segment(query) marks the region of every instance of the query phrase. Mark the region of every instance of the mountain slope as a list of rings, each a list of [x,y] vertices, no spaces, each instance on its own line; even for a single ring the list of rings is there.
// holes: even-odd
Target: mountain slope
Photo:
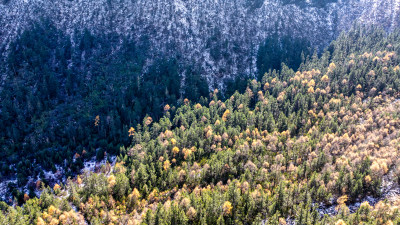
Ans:
[[[276,31],[281,36],[288,34],[293,37],[306,38],[316,47],[324,47],[342,31],[348,29],[355,20],[367,24],[378,24],[388,30],[399,26],[400,0],[350,0],[330,1],[320,0],[308,1],[266,0],[204,1],[186,0],[157,0],[153,1],[139,0],[122,0],[118,1],[102,0],[89,1],[85,0],[58,0],[54,1],[36,0],[6,0],[0,7],[0,49],[7,49],[18,33],[28,28],[32,21],[36,21],[41,18],[48,18],[61,30],[70,35],[76,30],[82,30],[86,28],[96,33],[110,33],[127,36],[137,40],[144,37],[149,39],[152,53],[148,60],[150,64],[155,55],[176,56],[180,59],[180,63],[197,62],[199,66],[211,85],[216,81],[220,82],[222,78],[233,76],[245,73],[253,75],[256,69],[256,55],[259,44]]]
[[[225,101],[218,100],[218,89],[212,93],[210,101],[199,103],[192,103],[186,99],[183,105],[175,110],[165,105],[163,118],[155,122],[151,117],[146,117],[140,125],[128,131],[133,143],[129,148],[121,148],[115,167],[107,163],[95,174],[83,174],[67,181],[67,185],[52,184],[53,189],[40,186],[47,181],[39,180],[33,185],[35,189],[44,191],[39,198],[14,190],[18,204],[25,204],[23,208],[0,204],[0,223],[13,224],[19,219],[19,224],[50,224],[69,223],[110,224],[330,224],[396,224],[400,222],[399,207],[400,153],[400,33],[356,27],[333,42],[320,58],[316,54],[296,71],[284,66],[281,71],[267,73],[261,81],[251,80],[244,94],[236,93]],[[85,153],[77,151],[76,159]]]

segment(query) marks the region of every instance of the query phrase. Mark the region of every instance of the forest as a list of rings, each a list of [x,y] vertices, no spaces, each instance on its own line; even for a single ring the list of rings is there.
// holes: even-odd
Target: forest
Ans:
[[[0,124],[3,129],[0,130],[0,179],[17,175],[19,185],[25,185],[31,177],[39,177],[46,181],[43,170],[56,172],[58,164],[65,172],[65,177],[74,176],[82,169],[84,161],[95,156],[98,161],[103,159],[105,155],[118,155],[120,147],[130,145],[132,140],[128,136],[128,128],[137,126],[145,116],[150,116],[155,120],[162,118],[164,105],[170,104],[173,110],[184,103],[185,98],[205,104],[209,95],[209,85],[195,65],[178,63],[177,57],[155,56],[148,53],[149,44],[144,36],[141,40],[133,41],[128,38],[121,40],[116,36],[110,35],[93,34],[87,30],[80,32],[76,31],[72,37],[63,33],[47,20],[43,20],[24,32],[11,44],[7,59],[1,63],[0,69],[5,72],[7,81],[0,84]],[[288,37],[280,38],[275,35],[266,40],[259,49],[257,60],[260,80],[264,73],[271,69],[281,70],[281,62],[296,70],[305,56],[311,52],[310,44],[303,40],[299,40]],[[222,99],[226,99],[236,91],[244,93],[249,75],[243,74],[233,79],[225,80],[226,89],[217,95]],[[75,153],[85,151],[79,158],[75,159]],[[150,57],[153,62],[149,63]]]
[[[265,224],[400,224],[399,197],[387,195],[386,190],[400,185],[399,155],[400,145],[400,33],[396,31],[388,33],[378,28],[354,26],[350,31],[342,34],[320,54],[307,55],[295,70],[282,63],[280,70],[267,70],[260,79],[250,79],[243,91],[223,98],[218,88],[208,95],[203,95],[202,90],[192,96],[181,94],[185,97],[177,107],[167,103],[179,99],[175,81],[167,80],[175,76],[174,61],[168,60],[148,72],[155,79],[147,80],[139,76],[129,82],[124,75],[140,64],[140,57],[128,62],[117,60],[114,71],[105,71],[97,67],[80,79],[70,78],[75,72],[68,70],[68,61],[88,66],[85,60],[93,60],[101,65],[101,60],[113,61],[87,49],[99,44],[89,33],[80,47],[86,56],[69,56],[68,51],[58,52],[55,40],[43,40],[56,46],[48,49],[22,41],[12,48],[25,48],[23,55],[10,57],[12,67],[18,82],[36,82],[37,90],[24,90],[25,85],[8,84],[10,89],[20,88],[8,105],[31,104],[23,114],[15,110],[2,111],[2,119],[7,112],[10,117],[1,121],[8,138],[25,137],[22,132],[33,134],[37,127],[21,131],[12,126],[4,125],[17,115],[27,115],[45,130],[52,128],[57,132],[87,129],[78,140],[65,139],[73,144],[87,138],[94,148],[102,142],[102,138],[114,138],[117,160],[103,165],[97,173],[85,173],[72,176],[64,183],[57,183],[50,186],[42,180],[37,180],[33,188],[42,192],[39,198],[24,192],[16,191],[13,199],[0,203],[0,224]],[[145,115],[134,125],[128,121],[144,114],[133,114],[137,103],[131,105],[140,87],[147,91],[154,86],[146,82],[153,82],[164,85],[160,90],[151,90],[160,100],[146,99],[163,105],[159,112]],[[61,124],[41,124],[41,118],[34,118],[38,109],[58,114],[66,110],[81,110],[77,115],[88,121],[76,128],[74,123],[60,131]],[[126,103],[119,109],[113,95],[100,97],[103,102],[92,102],[96,95],[104,95],[102,87],[92,89],[80,88],[88,82],[95,87],[109,83],[108,79],[117,79],[121,85],[113,87]],[[48,68],[49,64],[29,55],[37,47],[44,56],[49,51],[56,51],[60,64],[57,68]],[[112,119],[124,115],[121,135],[113,135]],[[33,136],[28,135],[30,142],[13,148],[28,152],[32,144],[42,144]],[[77,158],[83,160],[86,150],[78,147],[69,149],[70,154],[78,154]],[[70,86],[57,86],[58,76],[69,80]],[[69,101],[79,101],[75,109],[62,108]],[[203,81],[193,73],[192,84],[197,87]],[[136,112],[146,111],[152,104],[143,104]],[[45,35],[47,30],[22,36],[29,39],[31,35]],[[327,214],[321,209],[333,207],[333,213]],[[22,124],[27,118],[16,118]],[[2,157],[13,157],[13,151]],[[356,209],[349,206],[359,203]],[[156,75],[168,74],[165,78]],[[19,162],[26,166],[30,162]],[[372,198],[377,202],[365,201]],[[125,55],[127,61],[133,58]],[[388,180],[393,183],[388,188]],[[1,91],[3,95],[11,92]]]
[[[145,37],[140,41],[121,40],[111,35],[94,35],[87,30],[78,32],[72,37],[64,34],[48,21],[43,20],[21,34],[18,40],[12,43],[6,62],[2,62],[1,67],[7,74],[7,82],[2,82],[0,90],[0,138],[0,179],[18,173],[18,184],[25,184],[30,176],[43,176],[42,170],[56,171],[55,165],[62,165],[68,177],[80,171],[84,160],[96,156],[99,161],[106,154],[117,154],[120,147],[129,145],[131,140],[128,135],[129,127],[138,125],[146,114],[157,120],[162,116],[162,109],[165,104],[177,105],[183,94],[192,101],[208,94],[207,82],[199,75],[194,66],[186,65],[188,72],[185,81],[185,86],[181,87],[182,78],[179,73],[183,66],[178,64],[175,58],[163,58],[154,56],[156,63],[147,66],[147,71],[143,72],[146,61],[149,56],[147,52],[148,44]],[[77,160],[73,160],[74,153],[83,151],[87,153]]]

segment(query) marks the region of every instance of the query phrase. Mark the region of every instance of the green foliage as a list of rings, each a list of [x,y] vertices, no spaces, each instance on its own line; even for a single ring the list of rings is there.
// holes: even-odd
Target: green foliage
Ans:
[[[257,55],[257,67],[260,80],[264,75],[264,74],[270,70],[280,70],[283,62],[290,68],[297,70],[301,63],[304,61],[305,57],[311,53],[311,48],[309,43],[305,40],[292,37],[289,36],[279,37],[278,34],[273,34],[264,41],[259,47]]]
[[[183,69],[174,58],[156,58],[154,64],[145,66],[149,45],[145,40],[131,41],[111,35],[102,36],[93,34],[87,30],[77,32],[71,37],[63,33],[45,19],[26,31],[11,45],[6,64],[1,66],[7,67],[7,82],[2,83],[0,88],[1,110],[0,114],[1,138],[0,164],[3,168],[0,173],[3,177],[17,172],[20,185],[27,183],[27,177],[31,175],[35,176],[43,169],[53,169],[55,164],[63,165],[68,176],[79,172],[83,165],[83,161],[95,155],[98,160],[103,159],[104,153],[117,154],[120,146],[128,146],[131,140],[128,135],[128,128],[137,125],[146,114],[157,120],[162,117],[163,107],[167,104],[176,105],[183,96],[195,101],[208,93],[207,83],[194,68],[187,68],[186,86],[181,88],[182,79],[180,75]],[[80,159],[72,160],[75,153],[81,155]],[[9,164],[17,164],[16,169],[8,168]],[[86,155],[82,154],[85,149]]]
[[[399,115],[400,102],[396,101],[400,88],[399,82],[400,74],[400,37],[398,32],[387,34],[380,30],[355,27],[347,34],[343,34],[319,57],[315,54],[304,61],[296,72],[283,64],[280,70],[270,70],[258,81],[250,80],[242,93],[236,92],[224,101],[220,100],[220,95],[216,89],[208,101],[204,99],[199,103],[186,101],[171,114],[172,108],[167,107],[159,120],[146,117],[137,125],[129,148],[122,147],[115,166],[111,169],[109,163],[98,173],[82,175],[83,179],[68,180],[68,186],[58,191],[57,196],[48,189],[44,190],[40,199],[25,199],[25,208],[1,206],[0,222],[9,223],[28,223],[34,221],[73,218],[75,222],[83,220],[70,209],[68,202],[73,203],[84,219],[92,224],[258,224],[284,224],[290,221],[299,224],[389,224],[400,221],[398,203],[387,200],[378,202],[374,206],[364,203],[354,212],[350,212],[347,206],[368,196],[383,197],[380,188],[383,178],[398,179],[394,169],[399,162],[400,120]],[[168,61],[151,69],[151,74],[166,73],[176,77],[174,62]],[[149,88],[154,92],[177,87],[177,83],[157,76],[152,78],[159,86]],[[333,207],[336,211],[331,215],[321,215],[321,207]],[[175,100],[177,92],[172,91],[163,97]],[[82,48],[91,45],[91,39],[87,38]],[[143,79],[141,85],[146,86],[150,80]],[[100,119],[99,126],[107,121]]]

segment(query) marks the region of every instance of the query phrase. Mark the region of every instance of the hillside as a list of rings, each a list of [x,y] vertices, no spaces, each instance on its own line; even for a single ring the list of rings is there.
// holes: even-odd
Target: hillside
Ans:
[[[147,1],[143,0],[121,0],[117,1],[103,0],[57,0],[53,1],[39,0],[3,0],[0,6],[0,50],[6,51],[11,43],[15,40],[18,34],[28,29],[36,22],[43,18],[48,19],[61,31],[72,37],[74,33],[87,29],[96,35],[111,34],[115,35],[117,39],[122,39],[126,36],[135,41],[147,39],[150,44],[150,56],[146,58],[146,64],[150,65],[159,56],[179,58],[179,64],[189,64],[195,62],[202,75],[206,77],[210,86],[221,88],[223,78],[233,77],[243,74],[253,74],[256,70],[256,59],[258,47],[265,39],[275,33],[280,37],[287,35],[300,39],[307,39],[313,48],[318,46],[321,50],[337,37],[340,32],[349,29],[354,22],[358,22],[368,25],[377,24],[388,30],[392,30],[399,25],[400,0],[302,0],[298,1],[288,0],[236,0],[232,1],[160,0]],[[186,75],[186,70],[180,70],[181,75]]]
[[[132,0],[113,1],[109,0],[57,0],[53,1],[33,0],[2,0],[0,4],[0,73],[0,182],[11,180],[21,187],[37,179],[46,179],[48,174],[59,174],[64,179],[80,172],[86,162],[93,160],[102,161],[105,155],[118,155],[120,147],[131,145],[128,129],[137,126],[145,116],[150,116],[156,121],[163,117],[163,107],[168,103],[172,108],[181,106],[185,98],[195,102],[205,103],[211,89],[219,88],[218,98],[225,100],[236,91],[244,92],[248,79],[260,79],[271,69],[281,70],[282,63],[295,70],[316,50],[319,54],[343,31],[350,29],[354,22],[369,26],[376,24],[389,32],[399,26],[400,0],[381,1],[375,0],[267,0],[204,1],[158,0],[154,1]],[[84,150],[86,155],[76,161],[73,155]]]
[[[295,71],[283,65],[282,70],[266,73],[259,81],[251,80],[243,93],[237,92],[225,100],[220,100],[217,88],[207,99],[197,102],[184,99],[182,106],[175,108],[165,104],[163,115],[158,121],[146,115],[142,123],[126,131],[133,144],[129,148],[121,147],[115,166],[106,163],[97,173],[85,173],[70,179],[64,184],[56,184],[47,189],[44,180],[37,180],[34,189],[43,191],[40,198],[14,190],[16,198],[14,204],[24,205],[11,207],[1,203],[0,224],[338,224],[400,224],[399,204],[400,104],[400,34],[397,30],[388,34],[383,30],[356,26],[333,41],[320,57],[316,54],[310,57]],[[78,159],[86,153],[79,150],[74,157]]]

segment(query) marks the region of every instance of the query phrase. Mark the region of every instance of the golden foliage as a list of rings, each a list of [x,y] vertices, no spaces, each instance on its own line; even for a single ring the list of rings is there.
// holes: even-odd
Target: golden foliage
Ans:
[[[198,103],[195,105],[195,109],[201,109],[202,108],[201,104]]]
[[[59,213],[59,209],[55,208],[55,206],[51,205],[50,206],[48,209],[48,214],[51,216],[55,215],[53,214],[58,214]]]
[[[370,169],[371,169],[371,173],[377,177],[377,178],[387,173],[388,172],[388,168],[387,164],[384,160],[380,160],[378,161],[374,161],[371,166]]]
[[[114,174],[110,175],[107,179],[109,186],[111,189],[116,183],[116,179],[114,175],[112,175]]]
[[[169,160],[166,160],[163,164],[163,166],[164,170],[168,170],[169,169],[171,164]]]
[[[312,79],[306,84],[310,87],[314,87],[315,85],[315,81]]]
[[[367,184],[370,184],[372,180],[371,176],[369,175],[367,175],[367,177],[366,175],[364,179]]]
[[[95,118],[95,120],[94,124],[96,127],[99,126],[100,120],[100,118],[98,114]]]
[[[268,90],[270,86],[270,85],[267,81],[264,85],[263,89],[266,90]]]
[[[348,198],[348,196],[346,195],[342,195],[344,196],[339,197],[337,200],[338,205],[343,205],[347,202]]]
[[[54,191],[60,190],[61,188],[61,186],[60,185],[56,183],[53,188]]]
[[[37,225],[45,225],[46,224],[44,220],[40,217],[38,217],[37,221]]]
[[[230,215],[232,211],[233,207],[231,203],[232,202],[226,201],[225,201],[222,208],[223,210],[224,215]]]
[[[192,152],[192,151],[193,150],[189,149],[184,148],[183,150],[184,158],[185,160],[191,156]]]
[[[135,132],[135,129],[132,127],[131,126],[128,132],[130,137],[133,136],[134,136]]]
[[[360,208],[363,208],[372,209],[372,208],[369,203],[368,201],[364,201],[360,206]]]
[[[230,111],[228,108],[224,113],[222,117],[222,120],[225,121],[228,119],[226,118],[230,115]]]
[[[189,101],[186,97],[184,100],[184,104],[187,105],[189,104]]]
[[[195,216],[196,218],[197,212],[195,209],[196,208],[191,207],[187,210],[186,214],[187,216],[190,220],[194,220]]]
[[[286,225],[287,224],[285,218],[281,217],[279,219],[279,225]]]
[[[214,100],[212,100],[209,104],[210,107],[215,105],[216,104]]]
[[[336,223],[335,221],[335,225],[346,225],[346,223],[341,219],[339,219]]]
[[[24,198],[23,196],[24,202],[25,202],[29,200],[30,198],[27,193],[24,193]]]
[[[113,172],[114,170],[114,173],[124,173],[126,172],[126,168],[124,166],[124,162],[119,162],[115,164],[114,168]]]
[[[372,70],[366,75],[374,77],[376,75],[374,70]]]
[[[141,197],[140,193],[137,188],[134,188],[134,189],[131,194],[133,198],[139,199]]]
[[[321,81],[326,83],[329,82],[329,78],[327,74],[326,73],[323,77],[322,75]]]
[[[148,125],[146,126],[150,125],[153,121],[154,120],[150,117],[147,117],[145,123],[145,125]]]
[[[50,221],[50,223],[48,224],[53,225],[58,225],[59,224],[59,220],[54,218]]]
[[[333,61],[332,64],[331,62],[328,69],[332,71],[335,69],[336,69],[336,65]]]
[[[176,145],[176,139],[175,138],[171,138],[171,140],[170,140],[172,145]]]
[[[178,154],[180,152],[179,148],[175,146],[176,147],[173,147],[172,151],[174,155]]]
[[[284,91],[280,93],[279,94],[277,98],[278,103],[279,102],[283,102],[284,99],[286,95],[286,94]]]

